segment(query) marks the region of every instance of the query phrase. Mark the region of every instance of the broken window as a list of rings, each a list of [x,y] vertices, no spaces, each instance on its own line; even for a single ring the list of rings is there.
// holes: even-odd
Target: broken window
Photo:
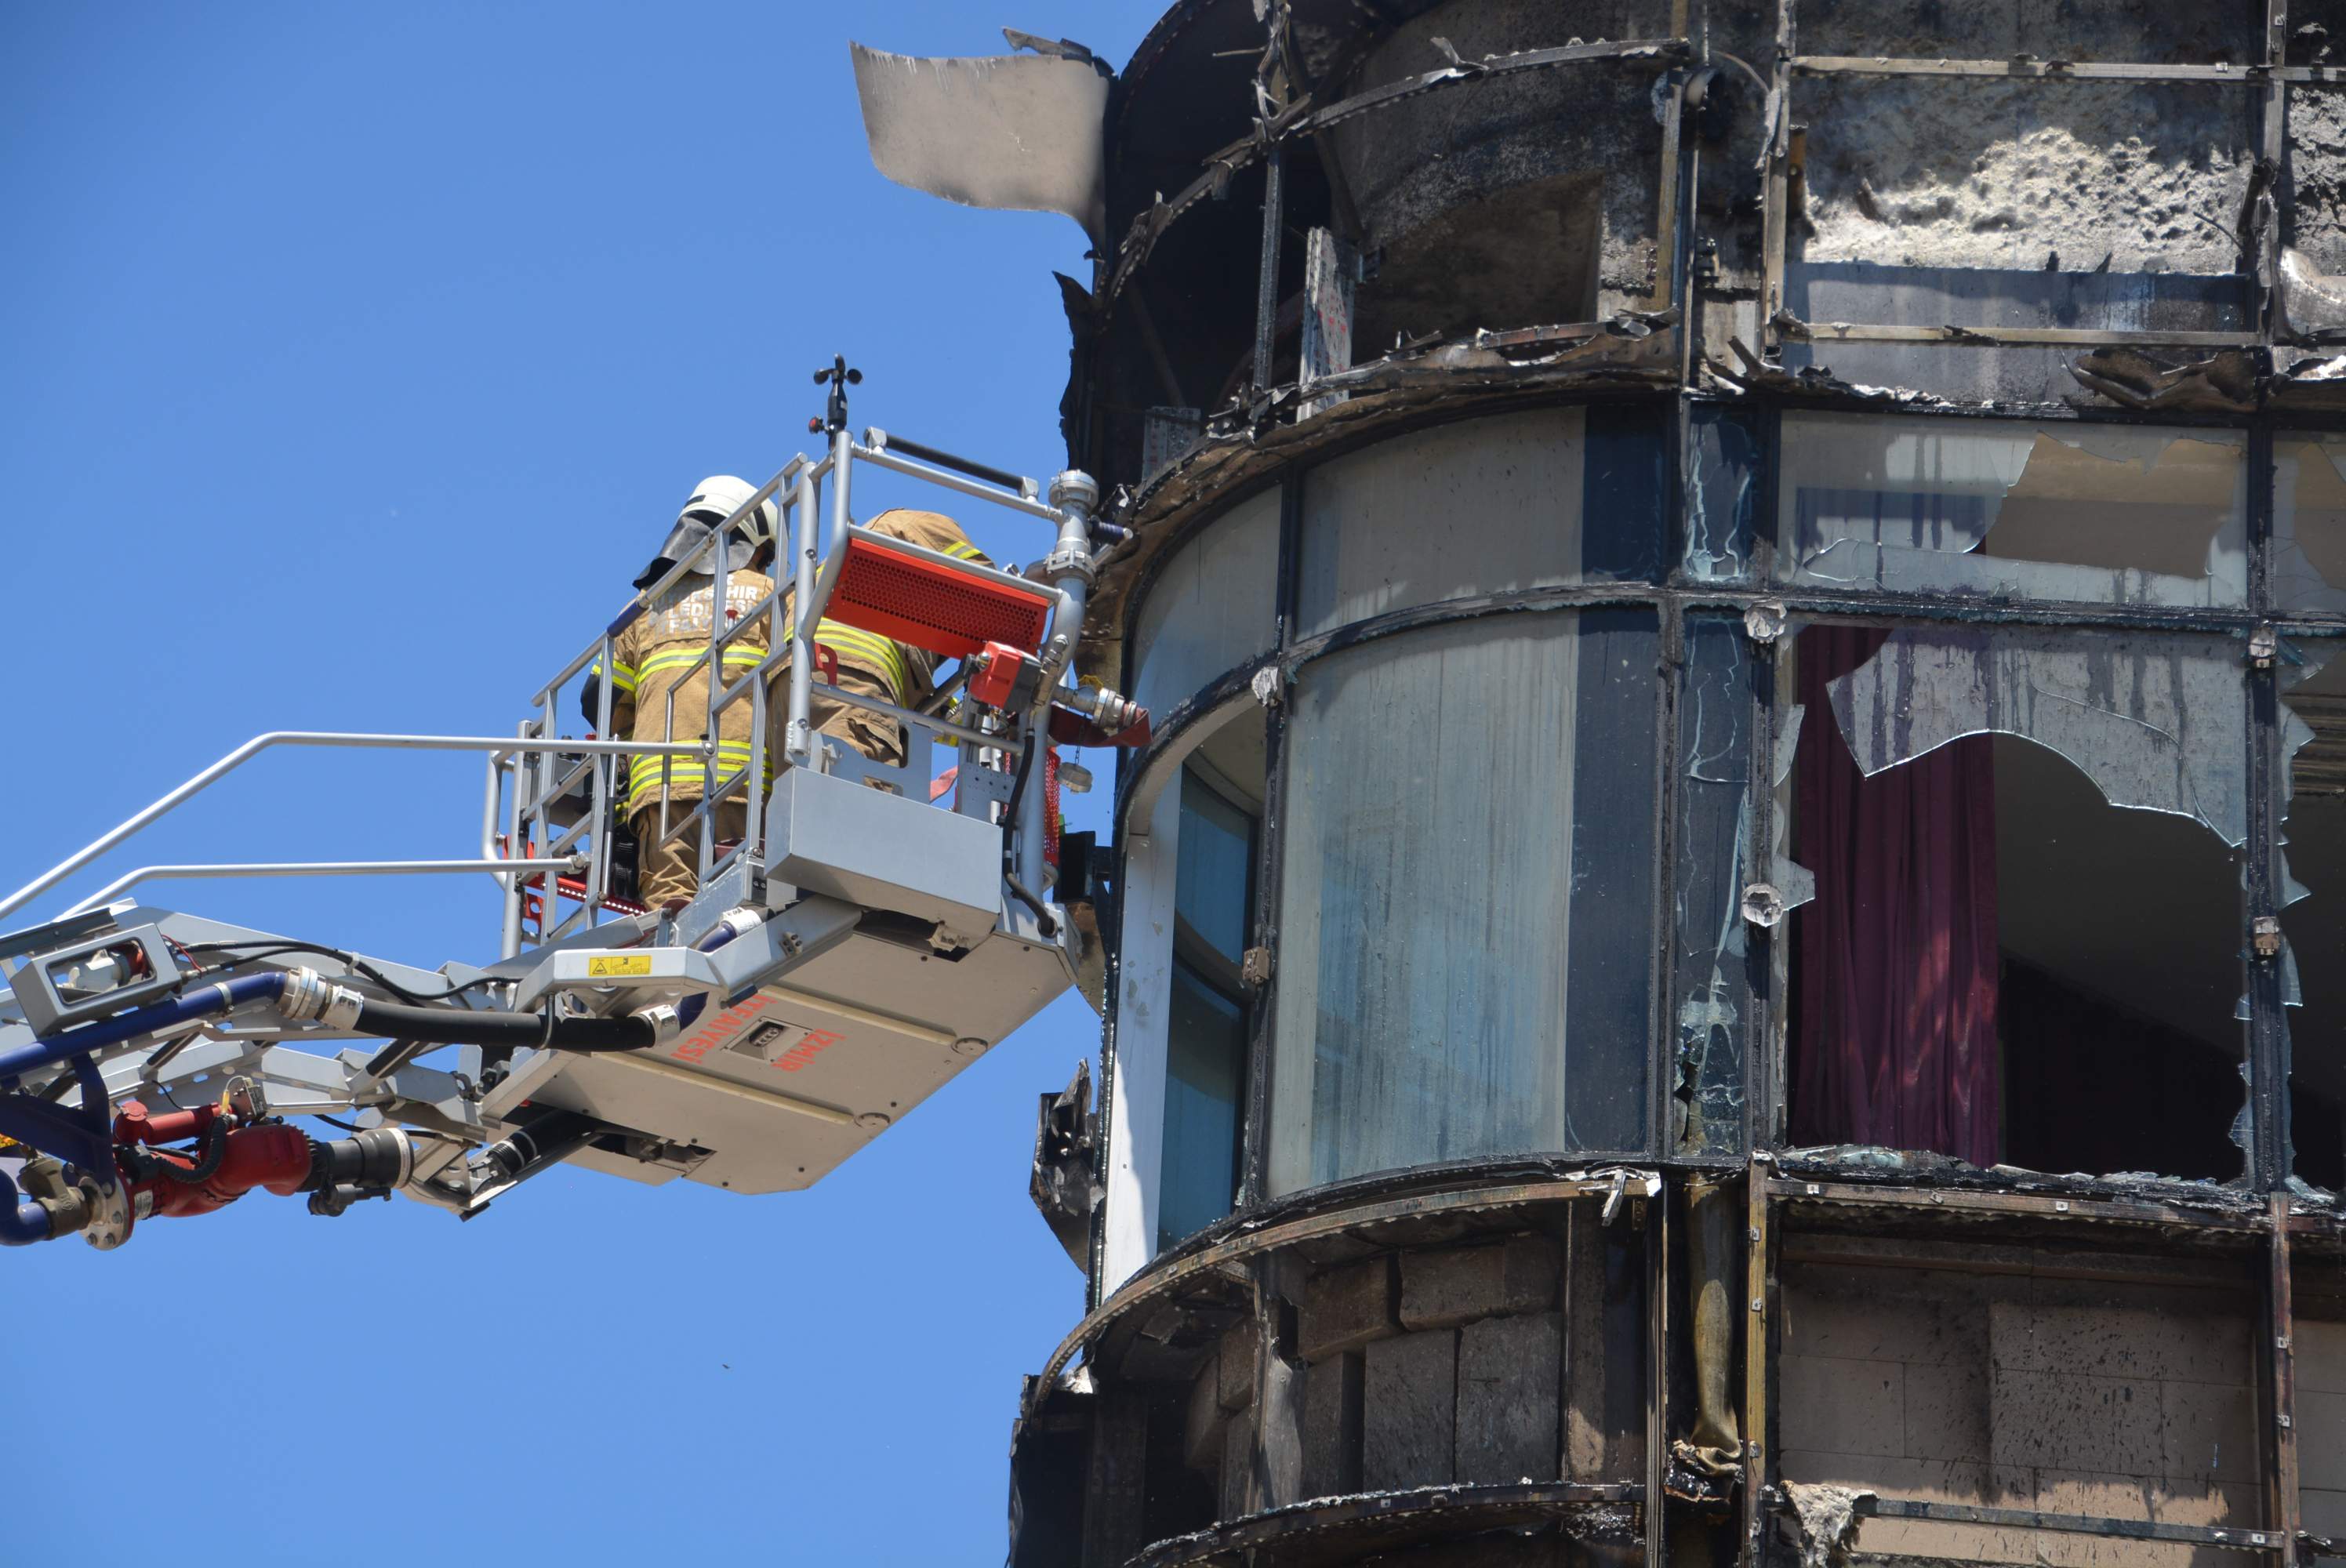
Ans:
[[[2274,608],[2284,614],[2346,616],[2346,435],[2280,433],[2274,437],[2275,515],[2269,576]]]
[[[1815,880],[1814,900],[1792,918],[1790,1116],[1795,1144],[1874,1144],[2059,1172],[2152,1171],[2194,1178],[2231,1178],[2241,1169],[2241,847],[2247,838],[2247,699],[2239,644],[2229,638],[2029,627],[1876,629],[1818,625],[1801,633],[1790,649],[1800,717],[1791,849]]]
[[[1591,321],[1620,298],[1622,225],[1641,235],[1653,212],[1651,178],[1663,149],[1649,72],[1592,67],[1487,75],[1462,95],[1409,95],[1336,126],[1325,142],[1358,218],[1360,248],[1381,258],[1375,279],[1361,290],[1358,340],[1368,356],[1384,351],[1398,337]],[[1586,28],[1647,25],[1650,36],[1667,24],[1618,7],[1576,14],[1566,28],[1544,6],[1520,10],[1454,3],[1392,7],[1341,89],[1348,95],[1391,87],[1451,63],[1558,44]]]
[[[2227,606],[2246,604],[2245,439],[2236,433],[1863,415],[1802,413],[1784,416],[1778,573],[1785,582],[1828,587],[2171,606]]]
[[[1762,443],[1750,411],[1697,402],[1688,411],[1685,544],[1679,566],[1684,578],[1698,583],[1741,582],[1751,576],[1755,520],[1761,504]]]
[[[1679,786],[1674,909],[1675,1141],[1681,1152],[1735,1152],[1743,1142],[1745,1030],[1750,1005],[1745,921],[1739,911],[1751,816],[1749,807],[1750,735],[1753,707],[1749,643],[1739,620],[1705,616],[1688,621],[1687,661],[1678,708]]]
[[[1841,380],[1864,386],[1918,390],[1943,398],[2018,405],[2063,403],[2078,397],[2077,346],[1966,341],[1959,335],[2051,328],[2119,332],[2174,331],[2252,334],[2255,291],[2247,277],[2160,271],[2106,271],[1967,266],[1895,265],[1866,260],[1788,262],[1784,281],[1786,309],[1809,325],[1810,341],[1786,344],[1783,363],[1791,371],[1817,365]],[[1918,329],[1931,336],[1924,341],[1883,341],[1840,335],[1843,323]]]
[[[1157,1245],[1162,1250],[1231,1211],[1239,1184],[1250,1010],[1239,973],[1252,921],[1256,832],[1261,782],[1259,748],[1250,760],[1242,745],[1209,746],[1198,752],[1183,770],[1176,874],[1175,911]],[[1236,743],[1260,728],[1239,721],[1215,737]],[[1252,777],[1230,778],[1217,760]]]
[[[2305,662],[2285,670],[2280,750],[2287,787],[2280,922],[2285,943],[2281,955],[2290,1067],[2290,1115],[2295,1174],[2303,1181],[2334,1193],[2346,1191],[2346,970],[2332,956],[2346,950],[2346,663],[2330,645],[2307,640],[2291,650]]]
[[[1269,1181],[1273,1195],[1371,1172],[1485,1156],[1550,1151],[1634,1151],[1647,1145],[1658,625],[1650,609],[1609,609],[1496,616],[1381,638],[1305,665],[1292,699],[1284,754],[1286,776]]]
[[[1314,468],[1306,478],[1299,604],[1300,635],[1311,636],[1380,615],[1452,599],[1606,579],[1650,578],[1658,567],[1663,470],[1658,412],[1638,408],[1566,407],[1448,424],[1392,439]]]
[[[1270,649],[1274,639],[1280,527],[1280,492],[1275,488],[1238,504],[1172,553],[1145,591],[1132,636],[1133,697],[1159,718],[1225,672]]]

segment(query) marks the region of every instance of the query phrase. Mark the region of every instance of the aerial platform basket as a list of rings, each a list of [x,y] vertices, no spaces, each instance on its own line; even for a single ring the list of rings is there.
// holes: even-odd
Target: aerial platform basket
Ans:
[[[1040,486],[871,432],[858,443],[835,417],[827,454],[788,463],[537,691],[535,716],[511,738],[284,733],[259,737],[0,903],[12,911],[265,748],[286,745],[473,751],[487,758],[478,860],[152,866],[121,876],[56,921],[0,940],[15,966],[0,1013],[0,1177],[17,1165],[58,1227],[117,1247],[144,1213],[189,1213],[183,1178],[217,1155],[125,1145],[107,1115],[133,1096],[207,1108],[195,1119],[229,1127],[225,1173],[247,1146],[280,1157],[270,1191],[320,1187],[327,1213],[390,1190],[465,1215],[541,1170],[566,1162],[654,1184],[682,1178],[745,1194],[809,1186],[1074,985],[1087,955],[1051,894],[1053,705],[1081,714],[1096,734],[1146,734],[1146,714],[1114,693],[1066,684],[1092,573],[1094,485],[1076,473]],[[423,873],[487,874],[501,889],[500,956],[430,972],[115,900],[148,877]],[[655,738],[611,738],[612,682],[599,681],[585,738],[562,734],[561,698],[591,671],[616,668],[615,641],[643,606],[689,573],[710,576],[714,602],[729,604],[727,537],[770,497],[790,522],[790,579],[739,617],[719,617],[674,688],[719,671]],[[1049,523],[1055,544],[1028,577],[860,527],[847,510],[855,465],[872,464]],[[828,617],[964,664],[938,702],[915,709],[818,679],[813,630]],[[645,910],[614,887],[617,809],[644,757],[668,759],[654,832],[694,857],[699,892],[681,909]],[[863,709],[956,749],[954,789],[932,789],[929,745],[912,747],[920,772],[874,764],[810,728],[816,697]],[[309,1146],[272,1117],[332,1113],[362,1119],[352,1139]],[[724,775],[712,737],[737,704],[750,716],[749,760]],[[33,1200],[0,1187],[0,1239],[42,1239]],[[749,830],[736,842],[718,840],[716,804],[744,800]],[[766,647],[746,671],[736,644],[760,625]],[[670,777],[711,780],[694,799],[678,799]],[[139,1115],[120,1125],[149,1130],[177,1123]]]

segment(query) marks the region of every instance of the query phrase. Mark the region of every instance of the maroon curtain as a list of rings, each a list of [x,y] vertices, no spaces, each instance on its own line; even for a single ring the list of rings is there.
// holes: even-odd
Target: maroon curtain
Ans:
[[[1869,779],[1861,774],[1832,715],[1827,683],[1860,667],[1880,648],[1887,634],[1865,628],[1812,627],[1798,640],[1798,684],[1805,712],[1797,756],[1799,860],[1816,874],[1816,901],[1795,914],[1799,931],[1791,1131],[1798,1145],[1850,1143],[1940,1152],[1985,1166],[1998,1155],[1998,963],[1993,758],[1989,737],[1969,737]]]

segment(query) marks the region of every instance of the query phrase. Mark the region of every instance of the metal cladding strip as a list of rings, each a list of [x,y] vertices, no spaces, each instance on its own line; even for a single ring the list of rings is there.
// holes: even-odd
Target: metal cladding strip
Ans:
[[[2025,56],[2008,59],[1946,59],[1922,57],[1795,56],[1788,62],[1791,71],[1803,76],[1913,76],[1987,77],[2014,80],[2074,80],[2262,85],[2274,75],[2271,68],[2257,63],[2245,66],[2073,61],[2065,59],[2035,59]]]
[[[2030,1215],[2152,1226],[2180,1226],[2249,1233],[2266,1230],[2272,1221],[2261,1213],[2232,1214],[2151,1202],[2132,1202],[2007,1192],[1806,1181],[1794,1176],[1772,1179],[1766,1185],[1770,1197],[1827,1203]]]
[[[1072,1358],[1106,1327],[1143,1302],[1166,1295],[1187,1281],[1266,1251],[1368,1225],[1434,1214],[1469,1214],[1611,1194],[1617,1174],[1642,1183],[1647,1198],[1659,1195],[1660,1176],[1655,1170],[1607,1170],[1541,1181],[1484,1188],[1454,1189],[1332,1210],[1229,1237],[1131,1280],[1088,1315],[1070,1332],[1031,1383],[1022,1417],[1033,1418]]]
[[[1770,1391],[1775,1349],[1770,1330],[1770,1292],[1772,1216],[1765,1156],[1755,1155],[1747,1167],[1747,1258],[1745,1285],[1749,1319],[1744,1337],[1744,1394],[1741,1434],[1745,1444],[1742,1508],[1743,1562],[1761,1562],[1767,1517],[1763,1499],[1772,1448]]]
[[[755,1104],[777,1107],[831,1125],[852,1128],[857,1125],[854,1115],[831,1106],[680,1067],[658,1058],[638,1054],[615,1054],[602,1059],[630,1070],[646,1072]]]
[[[2262,1418],[2270,1424],[2271,1440],[2261,1446],[2266,1462],[2266,1517],[2282,1541],[2296,1541],[2302,1532],[2304,1501],[2303,1468],[2296,1418],[2298,1411],[2293,1271],[2289,1220],[2290,1196],[2277,1190],[2269,1199],[2272,1230],[2267,1246],[2263,1367],[2267,1390]]]
[[[1844,321],[1805,321],[1786,311],[1778,312],[1772,323],[1785,339],[1806,342],[1878,342],[1974,346],[2097,346],[2126,345],[2255,349],[2264,341],[2257,333],[2247,331],[1972,327],[1948,325],[1855,323]]]
[[[2194,1525],[2111,1517],[2063,1514],[1968,1504],[1878,1497],[1863,1494],[1854,1502],[1855,1516],[1957,1523],[2143,1540],[2181,1542],[2211,1547],[2259,1552],[2279,1550],[2285,1538],[2280,1532],[2229,1526]]]
[[[1223,1559],[1227,1553],[1251,1548],[1271,1547],[1348,1530],[1405,1529],[1428,1514],[1439,1517],[1446,1532],[1545,1521],[1584,1511],[1600,1514],[1599,1523],[1626,1523],[1619,1512],[1623,1504],[1643,1504],[1645,1488],[1634,1482],[1558,1482],[1489,1485],[1456,1484],[1315,1500],[1239,1519],[1202,1532],[1160,1541],[1132,1558],[1128,1568],[1168,1568]]]

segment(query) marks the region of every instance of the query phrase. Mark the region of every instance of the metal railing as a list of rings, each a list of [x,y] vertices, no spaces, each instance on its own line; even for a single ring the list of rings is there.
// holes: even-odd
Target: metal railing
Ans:
[[[423,750],[475,750],[488,752],[493,775],[501,757],[546,749],[533,739],[360,732],[276,731],[254,737],[0,901],[0,917],[5,917],[265,750],[279,747]],[[69,914],[101,903],[139,880],[162,876],[250,876],[477,871],[498,875],[509,886],[531,867],[474,862],[345,861],[338,862],[246,862],[145,867],[74,905]],[[698,755],[705,748],[698,742],[646,745],[604,740],[559,742],[564,750],[584,749],[597,754],[648,753]]]
[[[610,833],[624,759],[662,758],[657,848],[698,829],[697,864],[704,883],[748,856],[760,859],[768,763],[874,772],[873,764],[816,743],[810,714],[815,697],[855,708],[961,748],[962,780],[1001,777],[1035,735],[1073,658],[1090,576],[1086,480],[1063,506],[1038,501],[1039,484],[909,443],[892,452],[886,433],[870,430],[860,443],[838,429],[824,457],[794,456],[536,691],[534,715],[512,738],[280,730],[255,736],[0,901],[4,919],[269,748],[297,748],[482,752],[487,765],[478,860],[176,862],[141,865],[73,904],[67,914],[107,903],[143,880],[330,875],[490,874],[502,885],[504,955],[598,922],[611,897]],[[1051,605],[1044,675],[1034,709],[1022,715],[985,710],[969,724],[815,678],[815,637],[855,536],[914,558],[944,559],[903,542],[856,530],[849,512],[852,468],[859,461],[1055,525],[1058,534],[1040,583],[964,560],[946,563],[972,577],[1040,595]],[[713,575],[712,604],[728,602],[728,545],[744,517],[765,500],[776,500],[791,548],[790,572],[736,621],[713,613],[708,645],[672,683],[656,739],[611,738],[616,638],[658,596],[691,575]],[[1021,889],[1041,887],[1046,791],[1025,789],[1011,833]],[[593,738],[562,737],[557,703],[565,686],[593,667],[601,670]],[[724,715],[746,701],[751,716],[749,760],[723,774],[717,742]],[[678,737],[673,693],[703,670],[712,671],[698,734]],[[738,797],[748,806],[743,840],[720,855],[714,839],[715,807]],[[727,681],[725,652],[762,620],[768,644],[753,667]],[[963,787],[947,808],[995,821],[1009,791]],[[677,815],[675,759],[696,760],[704,783],[699,799]],[[771,687],[786,667],[788,692],[781,747],[770,745]],[[560,872],[575,873],[582,896],[570,915],[553,921]],[[558,809],[584,787],[585,801],[563,822]],[[531,895],[540,898],[537,930],[524,932]],[[926,770],[906,780],[926,793]]]
[[[770,770],[799,765],[877,775],[888,769],[818,743],[810,720],[815,698],[849,706],[959,749],[963,781],[1014,766],[1071,665],[1089,582],[1088,512],[1082,497],[1064,506],[1044,503],[1037,481],[980,467],[908,442],[928,463],[892,450],[886,433],[870,429],[861,442],[836,429],[824,456],[796,455],[706,535],[536,691],[513,750],[490,759],[484,808],[483,856],[510,855],[517,865],[584,857],[576,908],[556,918],[557,884],[545,877],[506,879],[503,942],[505,956],[597,924],[613,896],[609,828],[628,791],[613,748],[560,738],[561,694],[582,673],[599,670],[592,720],[596,737],[609,737],[613,721],[615,652],[620,635],[668,589],[690,577],[709,577],[712,608],[730,605],[729,545],[758,505],[773,500],[790,554],[786,571],[777,563],[772,588],[737,617],[712,612],[707,643],[680,672],[663,672],[668,687],[650,730],[638,706],[634,728],[656,738],[630,748],[638,754],[701,758],[699,798],[682,801],[671,765],[662,764],[657,816],[641,846],[646,854],[691,837],[701,885],[764,853],[763,819]],[[1050,606],[1044,677],[1035,710],[1024,716],[984,712],[971,724],[818,679],[816,636],[855,537],[914,558],[938,559],[919,546],[856,528],[850,513],[852,469],[860,462],[1053,524],[1057,535],[1046,569],[1065,568],[1048,584],[964,560],[948,562],[959,573],[1046,598]],[[1046,804],[1040,783],[1024,793],[1014,836],[1023,887],[1040,886]],[[716,742],[726,717],[743,703],[750,708],[748,759],[725,773]],[[745,805],[745,833],[729,848],[716,841],[716,809],[732,799]],[[1000,801],[981,789],[961,788],[946,808],[994,820]],[[754,665],[731,675],[727,653],[761,625],[766,645]],[[677,694],[705,674],[703,711],[678,721]],[[919,799],[928,790],[928,771],[900,769],[889,786]],[[774,744],[775,691],[787,678],[780,745]],[[543,887],[536,923],[529,921],[529,896]]]

